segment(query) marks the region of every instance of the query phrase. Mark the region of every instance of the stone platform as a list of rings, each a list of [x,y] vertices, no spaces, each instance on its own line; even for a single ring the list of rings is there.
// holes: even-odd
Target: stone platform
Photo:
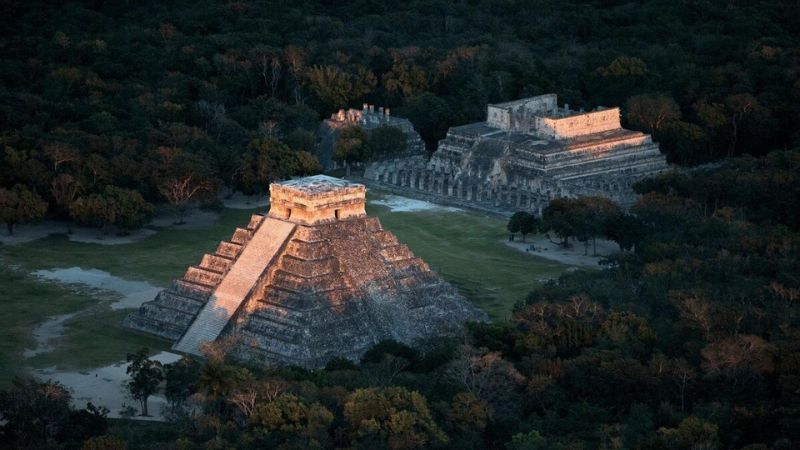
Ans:
[[[540,214],[552,198],[560,197],[604,196],[626,206],[636,202],[636,196],[631,187],[636,181],[667,169],[666,159],[648,134],[621,128],[618,108],[601,108],[588,112],[570,110],[568,106],[559,107],[553,94],[488,106],[486,121],[451,128],[429,160],[421,155],[374,162],[366,167],[364,178],[409,190],[409,195],[416,191],[502,210],[525,210]]]

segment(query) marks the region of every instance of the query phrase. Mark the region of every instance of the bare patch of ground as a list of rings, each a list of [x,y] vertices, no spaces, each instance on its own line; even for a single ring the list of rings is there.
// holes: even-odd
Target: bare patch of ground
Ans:
[[[82,284],[91,288],[109,291],[123,296],[110,305],[111,309],[137,308],[144,302],[154,299],[161,289],[146,282],[125,280],[98,269],[83,269],[79,267],[59,268],[48,270],[39,270],[32,273],[39,278],[66,284]]]
[[[190,209],[185,214],[183,220],[184,223],[176,224],[177,218],[173,211],[166,210],[162,211],[151,221],[149,225],[166,228],[179,229],[204,229],[213,227],[219,222],[219,214],[215,212],[197,209]]]
[[[0,233],[0,242],[5,245],[18,245],[56,234],[66,235],[72,241],[77,242],[110,245],[130,244],[148,238],[157,232],[149,229],[141,229],[122,236],[104,232],[95,228],[83,227],[76,226],[68,222],[54,221],[45,221],[40,223],[31,225],[25,224],[15,227],[14,234],[10,236],[6,233]]]
[[[116,277],[104,271],[95,269],[82,269],[77,267],[63,269],[39,270],[32,273],[37,277],[49,281],[73,285],[80,285],[93,289],[114,294],[115,299],[109,306],[113,310],[137,308],[144,302],[154,299],[161,289],[146,282],[138,281],[131,281]],[[37,344],[36,348],[24,350],[23,357],[28,358],[53,351],[55,347],[53,341],[63,336],[65,323],[84,311],[84,310],[52,317],[35,328],[33,332]]]
[[[35,349],[25,349],[22,355],[26,358],[31,358],[40,354],[47,353],[55,349],[52,341],[62,336],[64,332],[64,325],[66,321],[76,316],[78,312],[73,313],[65,314],[52,317],[45,322],[36,327],[33,333],[37,345]]]
[[[84,407],[87,402],[104,406],[110,410],[109,418],[120,418],[124,409],[128,406],[132,406],[138,410],[140,404],[129,397],[128,391],[125,385],[129,378],[126,370],[128,366],[127,362],[121,361],[115,364],[86,371],[58,371],[51,368],[35,370],[33,375],[42,380],[52,380],[62,383],[72,391],[73,397],[73,404],[77,407]],[[163,421],[162,408],[167,402],[162,394],[151,396],[148,402],[150,417],[135,416],[131,418],[143,420]],[[181,359],[180,355],[168,352],[161,352],[150,358],[165,364],[169,364]]]
[[[240,192],[235,192],[229,196],[225,196],[220,198],[226,208],[237,209],[247,209],[264,208],[269,205],[269,197],[266,195],[245,195]]]
[[[379,199],[371,200],[370,203],[387,207],[393,212],[408,212],[431,211],[435,211],[458,212],[463,210],[454,207],[444,206],[429,202],[395,195],[386,195]]]
[[[512,248],[567,265],[582,267],[600,268],[601,258],[618,252],[618,246],[615,242],[606,240],[598,239],[596,243],[597,250],[597,254],[593,256],[593,248],[591,242],[589,246],[588,255],[584,255],[585,249],[583,242],[570,242],[571,247],[565,248],[552,242],[543,235],[526,236],[526,243],[519,240],[510,241],[504,240],[505,244]]]

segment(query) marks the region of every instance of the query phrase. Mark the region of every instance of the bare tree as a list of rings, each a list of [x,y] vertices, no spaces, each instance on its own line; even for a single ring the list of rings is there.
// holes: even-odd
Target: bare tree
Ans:
[[[170,178],[161,183],[159,190],[162,194],[172,206],[175,212],[177,220],[174,224],[181,224],[185,223],[184,219],[188,204],[199,195],[202,193],[210,191],[210,185],[207,181],[198,179],[194,174],[190,174],[179,177]]]
[[[73,162],[79,159],[79,153],[76,149],[69,145],[64,143],[57,142],[48,144],[45,147],[45,152],[53,163],[53,170],[57,171],[59,166],[64,163]]]

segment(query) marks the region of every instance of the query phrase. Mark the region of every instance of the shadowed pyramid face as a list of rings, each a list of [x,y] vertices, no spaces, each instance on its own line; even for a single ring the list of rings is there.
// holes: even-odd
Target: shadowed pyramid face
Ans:
[[[365,189],[363,185],[323,175],[309,177],[277,183],[273,183],[270,187],[270,207],[269,216],[278,219],[305,225],[310,225],[335,221],[347,218],[365,216]]]

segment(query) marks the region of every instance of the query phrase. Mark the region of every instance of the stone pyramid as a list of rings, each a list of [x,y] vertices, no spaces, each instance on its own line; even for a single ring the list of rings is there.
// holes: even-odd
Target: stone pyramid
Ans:
[[[203,343],[230,337],[234,357],[257,364],[319,367],[335,356],[356,359],[378,341],[392,339],[411,344],[417,339],[456,333],[466,321],[486,321],[487,316],[471,304],[390,233],[383,229],[378,219],[365,216],[365,186],[322,175],[271,184],[271,207],[267,216],[253,215],[246,228],[237,228],[230,241],[221,242],[215,253],[205,255],[199,265],[188,267],[184,277],[125,319],[125,326],[175,340],[174,350],[200,356]]]

